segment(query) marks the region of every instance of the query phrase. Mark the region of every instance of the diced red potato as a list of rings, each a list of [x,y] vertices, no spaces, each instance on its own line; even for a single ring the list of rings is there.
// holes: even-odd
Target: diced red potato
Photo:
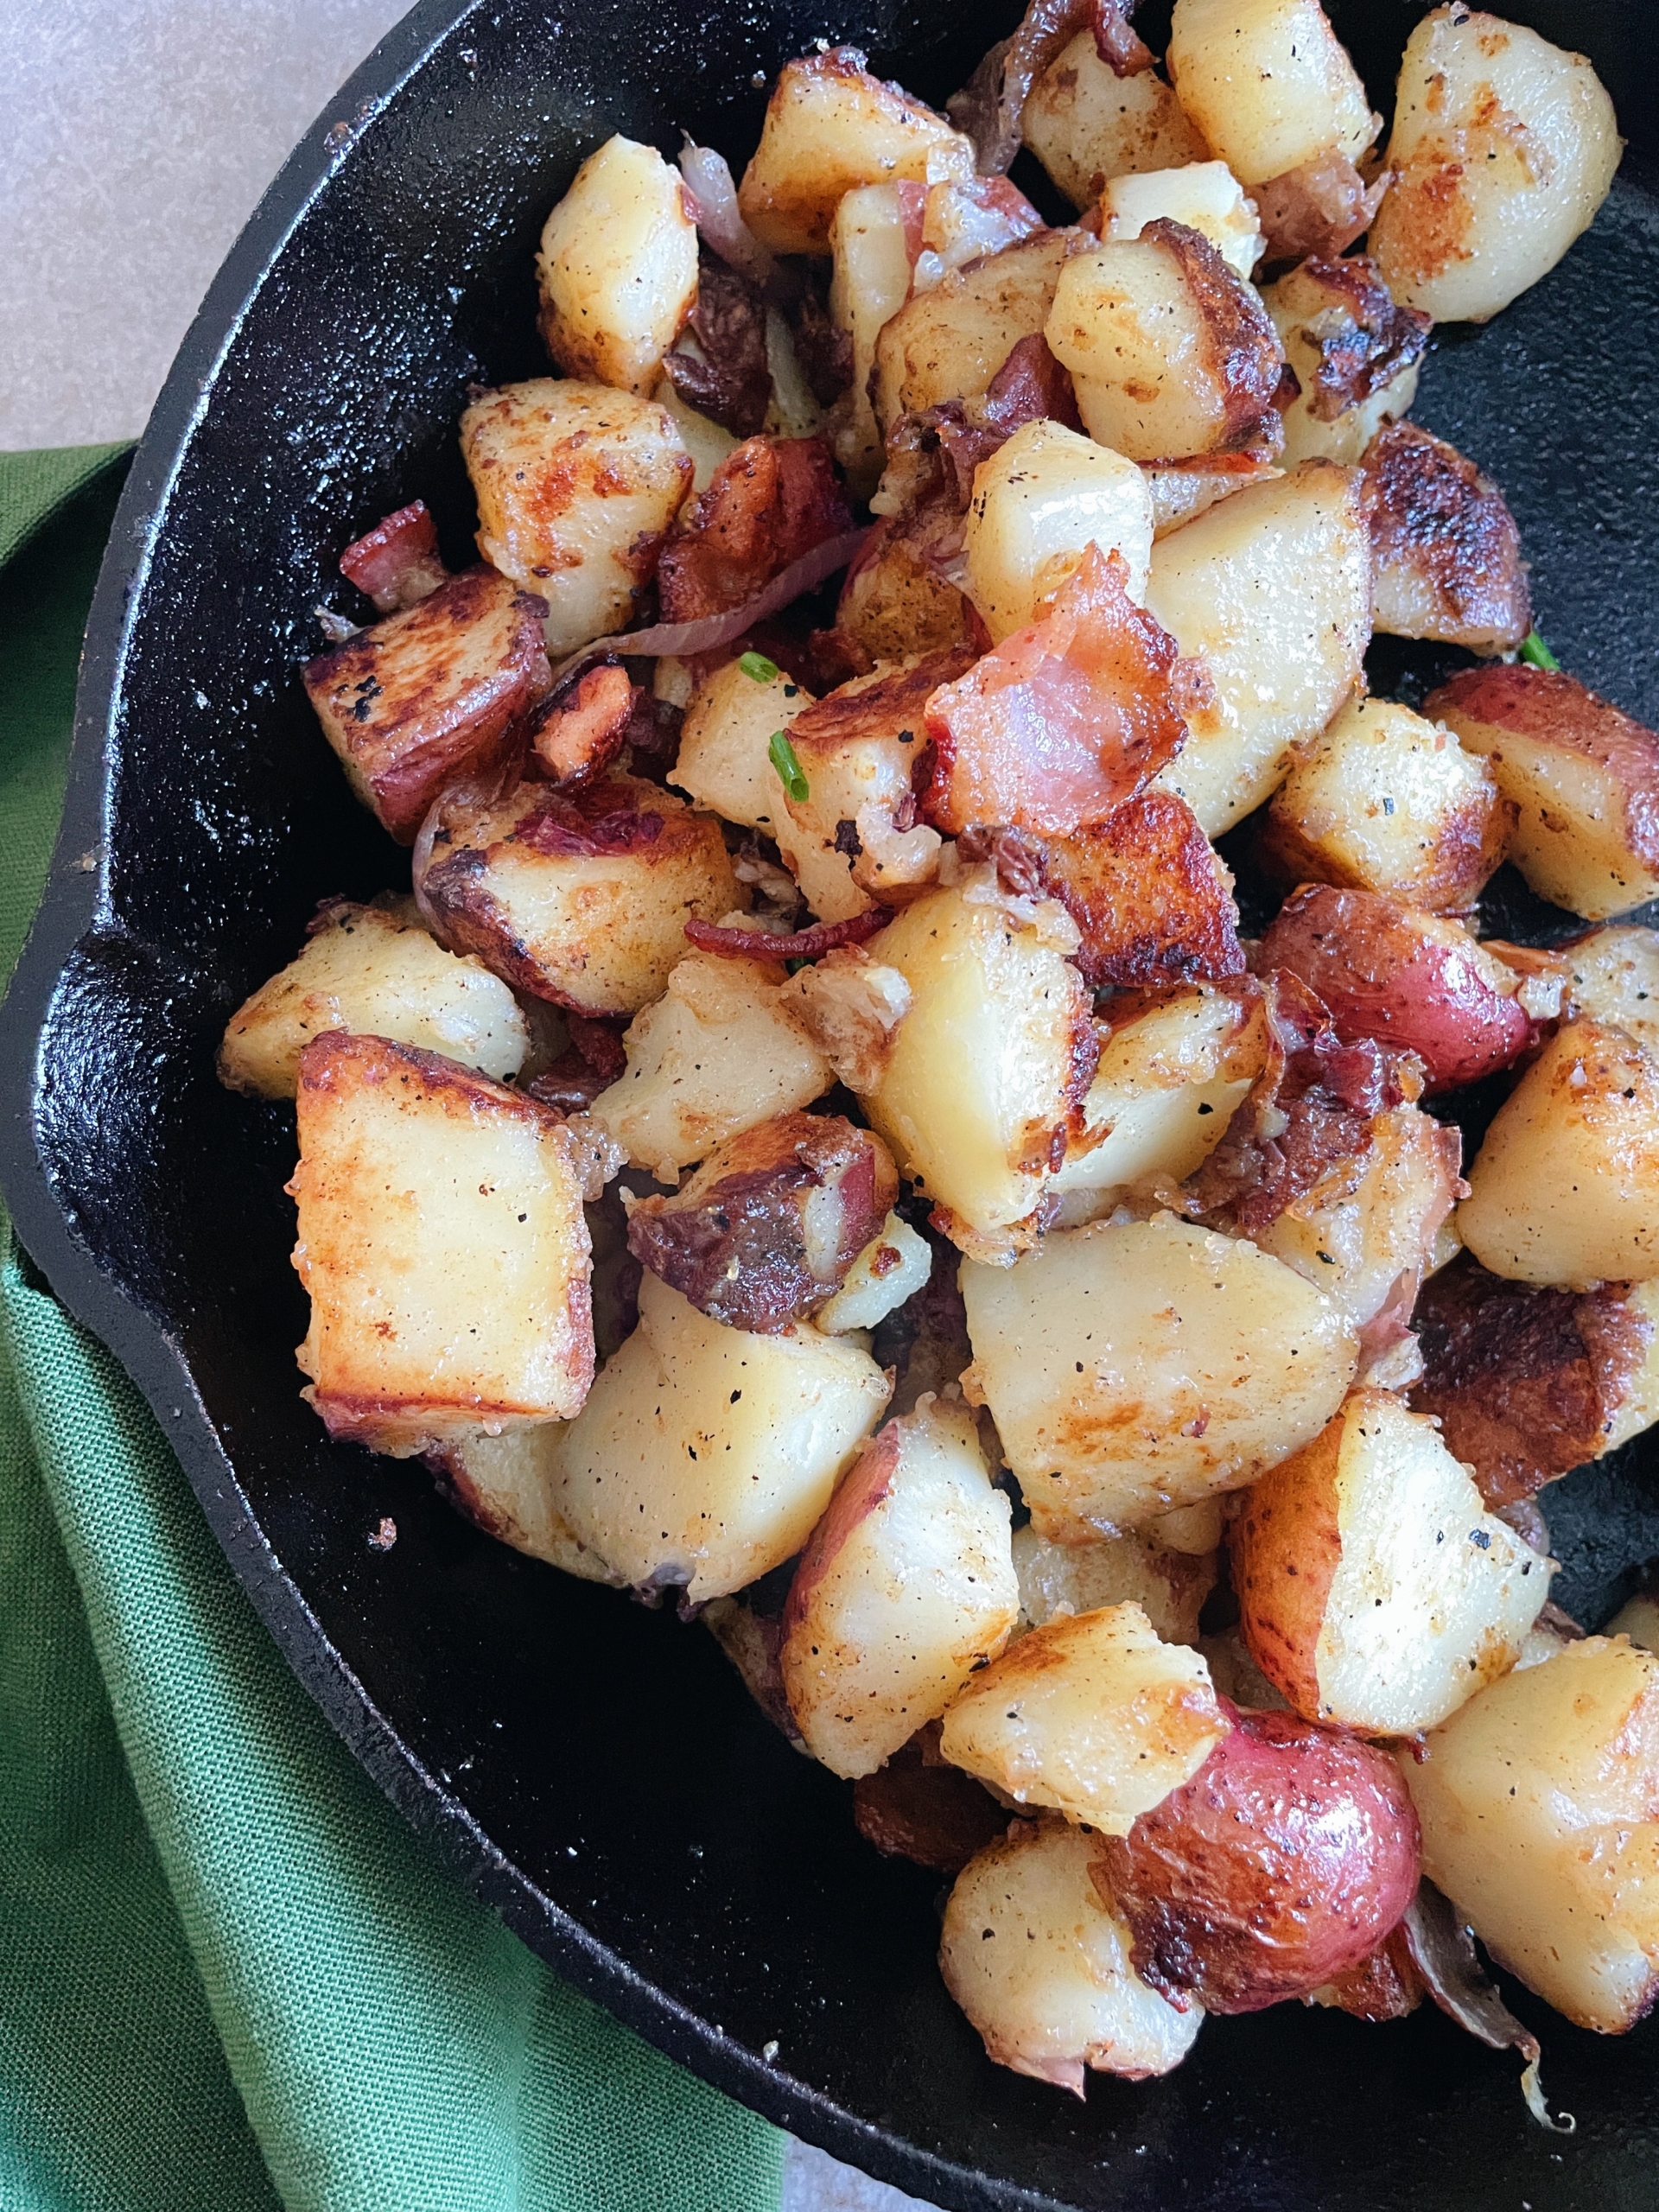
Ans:
[[[630,1216],[628,1246],[635,1257],[710,1317],[737,1328],[773,1333],[810,1317],[831,1299],[886,1218],[899,1192],[892,1158],[879,1139],[840,1117],[796,1112],[760,1123],[723,1144],[672,1197],[639,1199]]]
[[[1072,836],[1045,842],[1039,861],[1043,887],[1064,904],[1080,930],[1082,942],[1074,957],[1080,971],[1092,985],[1147,988],[1219,981],[1243,972],[1230,874],[1185,801],[1171,792],[1152,787]]]
[[[1172,219],[1206,237],[1240,279],[1248,280],[1265,248],[1255,207],[1224,162],[1196,162],[1165,170],[1125,175],[1105,183],[1099,199],[1098,217],[1103,243],[1137,238],[1151,221]]]
[[[1659,932],[1638,925],[1603,926],[1558,949],[1567,963],[1567,995],[1575,1010],[1603,1024],[1622,1029],[1650,1052],[1659,1053]]]
[[[846,332],[853,347],[853,383],[849,419],[836,435],[836,454],[856,488],[868,494],[880,474],[883,455],[882,440],[868,394],[879,333],[910,297],[916,261],[922,249],[922,223],[926,187],[919,181],[881,181],[855,187],[842,196],[830,223],[829,242],[834,262],[829,309],[837,327]]]
[[[886,434],[902,416],[985,391],[1018,341],[1043,332],[1067,255],[1094,244],[1086,232],[1046,231],[950,276],[931,290],[916,295],[884,325],[877,338],[871,385],[876,422]]]
[[[1079,31],[1046,68],[1026,101],[1022,118],[1023,138],[1057,187],[1080,210],[1092,207],[1110,179],[1131,174],[1171,169],[1206,159],[1207,149],[1184,114],[1170,86],[1150,69],[1121,78],[1098,54],[1091,29]]]
[[[583,1580],[621,1587],[622,1579],[592,1549],[579,1541],[552,1503],[557,1480],[558,1456],[565,1424],[556,1421],[490,1434],[485,1430],[446,1442],[424,1455],[440,1491],[461,1513],[490,1536]]]
[[[1141,1977],[1178,2005],[1194,1998],[1211,2012],[1243,2013],[1312,1993],[1359,1964],[1400,1921],[1418,1885],[1418,1823],[1398,1769],[1386,1753],[1285,1712],[1242,1713],[1195,1777],[1140,1818],[1126,1837],[1105,1838],[1098,1847],[1103,1879],[1134,1935],[1132,1958]]]
[[[1601,1281],[1639,1281],[1659,1274],[1659,1065],[1623,1032],[1582,1020],[1567,1024],[1543,1046],[1495,1118],[1468,1173],[1471,1192],[1458,1211],[1457,1232],[1477,1259],[1494,1274],[1539,1285],[1590,1286]]]
[[[1510,1064],[1536,1041],[1541,1023],[1527,1012],[1522,976],[1479,944],[1459,923],[1421,912],[1382,893],[1315,885],[1304,887],[1287,900],[1262,941],[1257,961],[1263,972],[1282,969],[1300,977],[1325,1002],[1340,1037],[1369,1038],[1420,1056],[1431,1091],[1455,1088]]]
[[[542,634],[546,605],[486,567],[467,571],[306,664],[302,676],[313,706],[357,796],[399,842],[410,845],[432,804],[448,784],[499,768],[517,745],[516,724],[548,688],[551,675]]]
[[[844,1777],[871,1774],[926,1723],[942,1714],[974,1672],[999,1654],[1019,1616],[1019,1592],[1009,1549],[1009,1503],[991,1484],[971,1412],[959,1403],[925,1398],[913,1413],[885,1427],[844,1479],[801,1557],[785,1610],[781,1667],[791,1712],[805,1745],[820,1761]]]
[[[440,555],[434,520],[423,501],[416,500],[391,513],[346,548],[339,563],[341,574],[372,599],[379,613],[386,614],[413,607],[449,580]]]
[[[1363,84],[1317,0],[1176,0],[1166,60],[1181,108],[1212,149],[1248,188],[1268,183],[1333,149],[1356,163],[1370,146],[1379,126]]]
[[[1369,257],[1314,257],[1304,261],[1266,290],[1263,296],[1300,389],[1282,415],[1287,465],[1319,455],[1344,464],[1358,463],[1383,423],[1405,417],[1415,397],[1420,365],[1431,326],[1427,316],[1396,305]]]
[[[1244,1484],[1316,1436],[1337,1410],[1355,1374],[1358,1338],[1346,1315],[1292,1269],[1252,1246],[1164,1214],[1152,1220],[1052,1232],[1007,1268],[965,1262],[961,1281],[975,1357],[963,1387],[987,1404],[1039,1533],[1057,1541],[1084,1541],[1145,1524],[1160,1515]]]
[[[679,176],[657,150],[618,134],[588,157],[544,225],[537,263],[541,299],[539,326],[550,355],[565,373],[647,397],[655,386],[664,355],[678,337],[697,295],[698,251],[696,220]]]
[[[1490,763],[1460,746],[1454,734],[1395,702],[1369,699],[1350,702],[1320,739],[1300,756],[1268,810],[1259,850],[1265,865],[1288,883],[1319,882],[1392,894],[1430,912],[1468,908],[1503,858],[1517,814],[1514,803],[1502,796]]]
[[[1079,565],[1087,544],[1122,555],[1128,569],[1126,589],[1136,602],[1143,599],[1153,540],[1152,502],[1143,474],[1133,462],[1059,423],[1042,418],[1024,423],[975,473],[966,524],[966,589],[995,644],[1034,621],[1065,580]]]
[[[824,1512],[836,1484],[887,1403],[890,1385],[866,1353],[848,1339],[824,1338],[808,1325],[763,1337],[709,1319],[648,1271],[640,1284],[639,1327],[601,1370],[582,1414],[562,1440],[555,1507],[576,1534],[633,1587],[683,1588],[690,1603],[741,1590],[795,1555]]]
[[[1499,490],[1453,447],[1408,423],[1383,427],[1366,450],[1361,467],[1362,496],[1372,545],[1374,621],[1378,632],[1459,645],[1485,655],[1512,650],[1524,640],[1531,626],[1530,596],[1517,528]]]
[[[1464,747],[1488,757],[1502,791],[1520,810],[1510,856],[1538,895],[1593,920],[1612,917],[1659,895],[1659,737],[1566,674],[1521,664],[1463,671],[1428,699],[1424,711],[1456,732]]]
[[[1358,1389],[1318,1440],[1253,1484],[1228,1531],[1243,1635],[1257,1663],[1301,1716],[1383,1737],[1412,1735],[1442,1722],[1472,1694],[1512,1667],[1548,1592],[1549,1565],[1486,1509],[1469,1473],[1441,1441],[1432,1421],[1381,1390]]]
[[[741,658],[727,663],[699,684],[686,710],[671,782],[690,793],[696,803],[729,823],[760,830],[772,840],[813,911],[830,919],[855,910],[847,890],[848,857],[798,831],[770,753],[771,740],[815,702],[811,695],[784,671],[752,675]]]
[[[1079,1545],[1051,1543],[1029,1523],[1014,1533],[1012,1553],[1019,1586],[1022,1623],[1037,1628],[1064,1614],[1079,1615],[1130,1602],[1139,1605],[1156,1636],[1168,1644],[1196,1643],[1200,1611],[1217,1580],[1214,1546],[1203,1552],[1173,1548],[1160,1541],[1161,1527],[1156,1522],[1131,1535]]]
[[[1131,1964],[1129,1929],[1090,1872],[1097,1842],[1062,1821],[1014,1822],[1006,1838],[982,1849],[957,1879],[944,1916],[939,1965],[948,1990],[984,2040],[988,2056],[1013,2070],[1082,2095],[1090,2068],[1140,2080],[1169,2072],[1187,2054],[1203,2021],[1203,2009],[1195,2004],[1179,2011],[1143,1983]]]
[[[1649,2011],[1659,1992],[1659,1916],[1654,1877],[1659,1844],[1659,1661],[1621,1638],[1594,1637],[1568,1642],[1542,1663],[1516,1670],[1476,1697],[1427,1738],[1422,1759],[1402,1761],[1422,1828],[1424,1872],[1452,1901],[1497,1961],[1578,2025],[1606,2033],[1624,2032]]]

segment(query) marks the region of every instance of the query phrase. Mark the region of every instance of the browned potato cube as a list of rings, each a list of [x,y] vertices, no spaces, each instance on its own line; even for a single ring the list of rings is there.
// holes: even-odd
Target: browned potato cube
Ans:
[[[1637,924],[1599,927],[1560,949],[1569,964],[1567,989],[1573,1008],[1600,1022],[1623,1029],[1649,1052],[1659,1055],[1659,932]]]
[[[410,845],[433,802],[446,785],[466,775],[486,772],[505,756],[513,725],[547,689],[550,674],[542,630],[547,606],[493,569],[480,566],[453,578],[416,604],[379,622],[308,663],[302,673],[313,706],[355,792],[399,842]]]
[[[1211,981],[1243,973],[1245,963],[1237,936],[1230,875],[1187,804],[1173,792],[1152,788],[1115,810],[1106,819],[1045,846],[1042,862],[1044,886],[1065,906],[1083,936],[1075,963],[1090,985],[1147,988]]]
[[[563,794],[548,785],[526,783],[493,805],[461,799],[444,810],[423,893],[455,949],[475,953],[505,980],[537,996],[589,1015],[632,1014],[658,998],[686,948],[683,925],[692,915],[715,921],[740,905],[740,894],[717,823],[652,785],[616,774]]]
[[[884,326],[876,341],[873,385],[876,421],[886,432],[900,416],[985,391],[1018,341],[1044,330],[1066,254],[1093,244],[1087,232],[1046,231],[950,276],[934,289],[918,294]]]
[[[304,1393],[334,1434],[402,1458],[471,1437],[481,1427],[499,1430],[574,1416],[584,1402],[594,1368],[588,1230],[582,1209],[583,1173],[561,1118],[531,1099],[434,1054],[380,1039],[331,1032],[309,1042],[302,1055],[298,1097],[299,1164],[289,1188],[299,1207],[294,1263],[311,1299],[311,1325],[296,1357],[311,1382]]]
[[[1024,140],[1061,192],[1081,211],[1093,204],[1109,181],[1121,175],[1176,168],[1205,160],[1207,149],[1182,111],[1172,89],[1151,69],[1121,78],[1098,56],[1092,31],[1084,29],[1066,45],[1034,85],[1020,118]]]
[[[486,1431],[443,1446],[426,1454],[441,1494],[486,1535],[583,1580],[621,1587],[622,1580],[592,1548],[580,1541],[554,1505],[561,1443],[568,1424],[554,1421],[490,1435]]]
[[[1427,316],[1395,304],[1370,259],[1358,254],[1344,258],[1310,257],[1265,290],[1264,297],[1301,389],[1284,412],[1284,459],[1287,465],[1314,456],[1357,464],[1383,423],[1405,417],[1415,397],[1420,365],[1432,326]]]
[[[617,134],[587,159],[543,226],[537,264],[541,297],[540,327],[551,355],[566,373],[648,397],[657,382],[664,356],[677,339],[698,294],[697,230],[679,176],[655,149]]]
[[[1363,455],[1361,474],[1362,497],[1372,544],[1374,625],[1382,633],[1461,645],[1484,655],[1515,649],[1524,640],[1531,626],[1530,598],[1516,526],[1499,490],[1452,445],[1408,423],[1394,423],[1379,433]]]
[[[1247,188],[1277,179],[1331,150],[1357,162],[1371,142],[1378,125],[1362,81],[1317,0],[1176,0],[1167,54],[1169,71],[1185,113]]]

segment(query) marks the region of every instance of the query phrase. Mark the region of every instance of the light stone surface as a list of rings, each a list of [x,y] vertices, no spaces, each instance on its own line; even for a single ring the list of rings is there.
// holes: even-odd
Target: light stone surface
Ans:
[[[5,123],[0,132],[0,450],[108,441],[137,435],[202,295],[249,213],[294,143],[344,79],[404,11],[400,0],[0,0],[0,74]],[[783,2212],[928,2212],[928,2208],[808,2146],[791,2143]]]

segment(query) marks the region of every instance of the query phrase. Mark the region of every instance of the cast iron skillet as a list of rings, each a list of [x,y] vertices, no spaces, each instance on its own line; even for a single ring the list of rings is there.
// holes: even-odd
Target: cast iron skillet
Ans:
[[[1406,2201],[1554,2212],[1652,2202],[1654,2031],[1600,2043],[1516,2000],[1546,2033],[1549,2089],[1580,2121],[1575,2139],[1548,2137],[1524,2117],[1513,2063],[1467,2042],[1431,2011],[1384,2030],[1293,2007],[1209,2028],[1175,2075],[1141,2087],[1096,2077],[1084,2105],[990,2067],[937,1977],[934,1878],[876,1856],[853,1832],[845,1786],[791,1752],[754,1710],[709,1637],[520,1558],[464,1526],[415,1471],[329,1444],[296,1392],[303,1300],[289,1264],[290,1115],[226,1096],[213,1080],[212,1049],[229,1007],[291,953],[320,896],[372,894],[405,865],[350,798],[295,680],[343,543],[391,506],[425,496],[458,563],[473,524],[453,431],[469,381],[538,373],[531,261],[538,225],[582,156],[616,129],[674,148],[683,124],[741,161],[759,124],[758,78],[821,34],[868,43],[881,68],[938,99],[1013,19],[1009,5],[918,10],[894,1],[594,1],[563,16],[529,0],[426,0],[373,54],[290,160],[216,281],[158,405],[123,498],[90,625],[66,824],[46,901],[3,1015],[4,1191],[29,1250],[69,1307],[110,1342],[150,1399],[233,1566],[300,1677],[379,1783],[533,1947],[655,2043],[730,2093],[842,2156],[949,2206],[1393,2208]],[[1567,663],[1648,721],[1659,721],[1659,671],[1652,654],[1659,216],[1633,162],[1593,231],[1558,271],[1484,334],[1447,333],[1424,378],[1420,417],[1478,457],[1508,489],[1532,558],[1541,624]],[[1659,1453],[1649,1440],[1550,1493],[1564,1603],[1599,1621],[1659,1541]],[[1635,139],[1653,139],[1655,36],[1643,0],[1516,0],[1511,12],[1595,56]],[[1332,10],[1382,100],[1418,0],[1355,0]],[[1569,923],[1506,887],[1496,894],[1505,933],[1563,934]],[[1382,679],[1414,693],[1434,657],[1388,648]],[[383,1554],[365,1539],[388,1514],[399,1539]]]

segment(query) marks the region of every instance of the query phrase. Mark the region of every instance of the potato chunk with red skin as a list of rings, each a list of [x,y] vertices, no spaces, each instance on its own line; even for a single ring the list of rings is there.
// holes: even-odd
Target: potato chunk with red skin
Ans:
[[[1169,2072],[1187,2054],[1203,2021],[1197,2004],[1179,2010],[1143,1983],[1130,1962],[1130,1930],[1090,1865],[1096,1841],[1061,1821],[1015,1821],[1005,1838],[980,1851],[957,1878],[944,1910],[939,1961],[947,1989],[980,2034],[994,2063],[1083,2097],[1087,2068],[1140,2081]]]
[[[722,1145],[674,1197],[642,1198],[630,1217],[628,1243],[632,1254],[705,1313],[734,1327],[771,1334],[816,1313],[831,1299],[885,1219],[898,1194],[898,1174],[881,1141],[839,1116],[793,1113],[760,1124]]]
[[[1074,959],[1084,979],[1095,987],[1146,988],[1218,981],[1244,972],[1230,874],[1184,799],[1155,787],[1141,792],[1096,823],[1044,843],[1035,856],[1043,889],[1067,907],[1083,938]]]
[[[1447,1896],[1501,1965],[1578,2025],[1605,2033],[1623,2033],[1647,2013],[1659,1993],[1659,1913],[1656,1913],[1654,1873],[1659,1840],[1659,1661],[1621,1638],[1594,1637],[1569,1642],[1541,1663],[1516,1671],[1475,1698],[1426,1739],[1423,1759],[1402,1763],[1421,1822],[1424,1872]]]
[[[1361,465],[1362,498],[1372,543],[1374,627],[1386,634],[1460,645],[1486,655],[1513,649],[1522,642],[1531,628],[1531,605],[1517,528],[1499,490],[1455,448],[1408,423],[1383,428],[1367,449]]]
[[[933,289],[917,294],[887,322],[877,337],[871,387],[877,423],[889,433],[902,416],[985,392],[1018,342],[1043,333],[1066,257],[1093,244],[1087,232],[1047,230],[949,276]]]
[[[633,1014],[658,997],[685,950],[684,924],[692,915],[713,921],[738,906],[741,896],[716,821],[640,779],[614,774],[567,792],[526,782],[493,805],[459,798],[442,810],[422,891],[452,947],[475,954],[505,979],[534,995],[591,1016]]]
[[[953,1878],[981,1851],[1002,1836],[1008,1825],[1007,1810],[969,1776],[945,1763],[938,1750],[938,1722],[930,1723],[873,1774],[855,1778],[853,1794],[854,1819],[860,1834],[886,1856],[900,1856]]]
[[[354,791],[397,842],[410,845],[432,804],[447,785],[468,775],[489,772],[505,760],[516,741],[514,726],[547,689],[551,676],[542,632],[547,606],[491,569],[480,566],[454,577],[417,601],[307,664],[303,674],[307,692]]]
[[[1424,711],[1455,731],[1464,747],[1488,757],[1502,791],[1520,810],[1510,856],[1537,894],[1591,919],[1606,919],[1659,895],[1659,736],[1564,673],[1519,664],[1463,671],[1427,700]]]
[[[436,1055],[383,1039],[334,1031],[310,1041],[302,1054],[297,1108],[300,1160],[289,1187],[299,1207],[294,1264],[311,1299],[311,1323],[297,1358],[311,1382],[304,1393],[334,1434],[402,1458],[474,1434],[569,1417],[582,1408],[594,1370],[588,1234],[582,1210],[583,1172],[561,1118],[533,1100]]]
[[[1135,1968],[1149,1985],[1178,2005],[1196,1998],[1211,2013],[1243,2013],[1311,1993],[1363,1961],[1403,1916],[1418,1884],[1419,1823],[1396,1765],[1384,1752],[1287,1713],[1234,1712],[1235,1724],[1194,1777],[1138,1820],[1126,1837],[1103,1839],[1098,1851],[1105,1886],[1132,1931]]]
[[[804,555],[851,528],[851,511],[823,439],[757,436],[747,439],[719,464],[707,489],[678,517],[663,543],[656,567],[662,619],[670,623],[690,621],[741,607]]]
[[[1167,55],[1169,71],[1183,110],[1208,143],[1247,188],[1268,182],[1333,149],[1357,162],[1378,128],[1363,85],[1317,0],[1176,0]]]
[[[580,1579],[618,1587],[623,1580],[594,1551],[579,1541],[552,1504],[563,1424],[556,1421],[491,1435],[485,1431],[444,1444],[424,1455],[441,1495],[485,1534]]]
[[[1020,118],[1023,138],[1057,187],[1079,211],[1094,204],[1105,184],[1116,176],[1173,168],[1206,159],[1208,150],[1181,111],[1171,88],[1151,69],[1122,78],[1099,56],[1091,29],[1084,29],[1070,41],[1039,77],[1027,100]]]
[[[1325,1003],[1339,1037],[1371,1039],[1420,1056],[1431,1092],[1461,1086],[1512,1063],[1535,1041],[1541,1027],[1519,996],[1523,979],[1476,942],[1461,925],[1380,893],[1312,884],[1287,900],[1262,943],[1258,963],[1264,970],[1283,969],[1300,978]]]
[[[1442,1443],[1432,1422],[1382,1391],[1356,1391],[1320,1438],[1253,1484],[1228,1533],[1243,1633],[1255,1662],[1304,1719],[1332,1722],[1370,1736],[1408,1736],[1436,1725],[1513,1665],[1548,1595],[1549,1565],[1485,1508],[1469,1474]]]
[[[809,1751],[833,1771],[849,1778],[872,1774],[924,1725],[943,1713],[973,1673],[1000,1653],[1019,1615],[1018,1590],[1009,1550],[1009,1503],[991,1484],[972,1414],[965,1407],[925,1397],[913,1413],[885,1427],[843,1481],[802,1555],[785,1608],[781,1665],[791,1711]]]

